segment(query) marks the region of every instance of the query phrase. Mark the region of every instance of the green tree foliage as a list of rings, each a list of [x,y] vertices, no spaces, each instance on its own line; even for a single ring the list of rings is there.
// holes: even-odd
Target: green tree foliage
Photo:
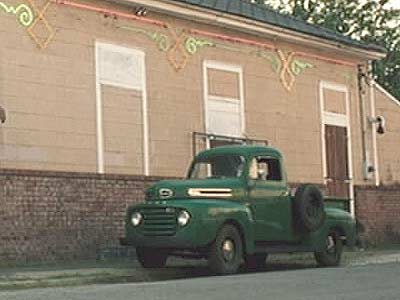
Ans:
[[[377,81],[400,100],[400,11],[390,7],[390,0],[323,0],[294,0],[288,1],[282,0],[272,1],[265,1],[267,5],[278,2],[278,8],[281,12],[291,14],[305,21],[319,25],[351,37],[358,40],[379,45],[387,49],[388,53],[387,57],[380,61],[375,62],[374,67],[374,71]],[[258,1],[258,3],[262,3],[263,1]]]

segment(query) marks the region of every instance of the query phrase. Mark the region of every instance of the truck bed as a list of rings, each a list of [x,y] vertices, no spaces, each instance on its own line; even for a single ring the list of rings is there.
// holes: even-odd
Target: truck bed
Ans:
[[[335,208],[336,208],[350,212],[350,199],[348,198],[344,198],[328,196],[326,197],[324,197],[325,205],[326,207]]]

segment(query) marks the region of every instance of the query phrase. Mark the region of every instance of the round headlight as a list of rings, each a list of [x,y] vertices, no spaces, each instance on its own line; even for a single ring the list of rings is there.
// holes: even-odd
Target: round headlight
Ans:
[[[131,222],[134,227],[136,227],[140,225],[143,219],[143,218],[142,214],[138,212],[134,212],[131,217]]]
[[[178,216],[177,220],[179,225],[183,227],[184,226],[186,226],[189,222],[191,217],[189,213],[186,211],[185,210],[181,211],[178,215]]]

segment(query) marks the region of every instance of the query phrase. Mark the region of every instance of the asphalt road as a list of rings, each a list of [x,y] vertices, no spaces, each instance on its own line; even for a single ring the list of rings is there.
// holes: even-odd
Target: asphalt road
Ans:
[[[359,299],[366,300],[391,299],[400,300],[400,264],[393,263],[389,264],[371,265],[353,267],[304,269],[287,271],[273,271],[221,277],[203,277],[192,279],[177,280],[147,283],[104,285],[95,285],[82,287],[38,289],[0,293],[0,300],[110,300],[170,300],[203,300],[214,299],[218,300],[269,299],[287,300],[292,299],[322,300],[327,299]]]

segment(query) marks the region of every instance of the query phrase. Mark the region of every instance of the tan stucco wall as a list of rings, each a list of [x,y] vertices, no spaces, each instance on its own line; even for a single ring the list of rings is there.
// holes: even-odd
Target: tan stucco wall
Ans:
[[[39,51],[23,27],[19,25],[13,16],[0,14],[0,33],[3,42],[0,48],[0,100],[8,110],[9,118],[6,124],[0,128],[3,139],[0,151],[0,167],[93,172],[97,171],[96,119],[95,40],[138,49],[145,52],[147,78],[150,174],[164,176],[183,176],[192,156],[191,134],[195,131],[204,132],[203,65],[204,60],[213,60],[242,67],[244,79],[246,135],[250,138],[269,140],[271,145],[280,148],[285,155],[290,182],[322,182],[322,148],[319,86],[320,80],[345,85],[350,90],[353,159],[355,183],[362,183],[361,139],[356,74],[356,67],[343,66],[308,58],[300,58],[314,66],[297,77],[292,92],[287,92],[268,60],[244,53],[253,51],[254,47],[227,43],[243,52],[217,48],[203,48],[195,55],[190,56],[186,67],[178,72],[171,67],[165,53],[160,52],[155,42],[140,34],[118,28],[122,26],[133,26],[155,31],[163,29],[140,23],[106,18],[99,14],[52,4],[47,14],[49,22],[56,30],[56,36],[46,49]],[[106,155],[106,172],[143,174],[143,166],[139,156],[143,155],[139,128],[143,120],[137,108],[138,102],[134,95],[125,95],[135,100],[131,113],[121,113],[127,119],[137,119],[129,124],[130,130],[123,133],[133,139],[124,145],[120,135],[118,141],[105,137],[106,142],[105,149],[125,155],[130,152],[134,153],[127,161],[130,165],[123,167],[107,162],[110,157]],[[255,39],[259,38],[188,21],[183,21],[155,14],[150,11],[148,16],[171,23],[176,28],[197,28]],[[340,54],[274,41],[275,45],[286,51],[302,51],[333,58],[344,59]],[[109,91],[105,101],[117,102],[121,94]],[[119,112],[106,111],[106,120],[115,120],[115,115]],[[106,135],[112,122],[104,123]],[[227,95],[237,96],[236,91]],[[103,5],[99,0],[95,5]]]
[[[400,146],[400,102],[396,103],[394,99],[384,93],[379,89],[375,89],[376,114],[384,117],[386,121],[386,133],[383,135],[378,135],[377,138],[380,177],[381,182],[385,184],[397,183],[400,182],[400,156],[399,152]]]

